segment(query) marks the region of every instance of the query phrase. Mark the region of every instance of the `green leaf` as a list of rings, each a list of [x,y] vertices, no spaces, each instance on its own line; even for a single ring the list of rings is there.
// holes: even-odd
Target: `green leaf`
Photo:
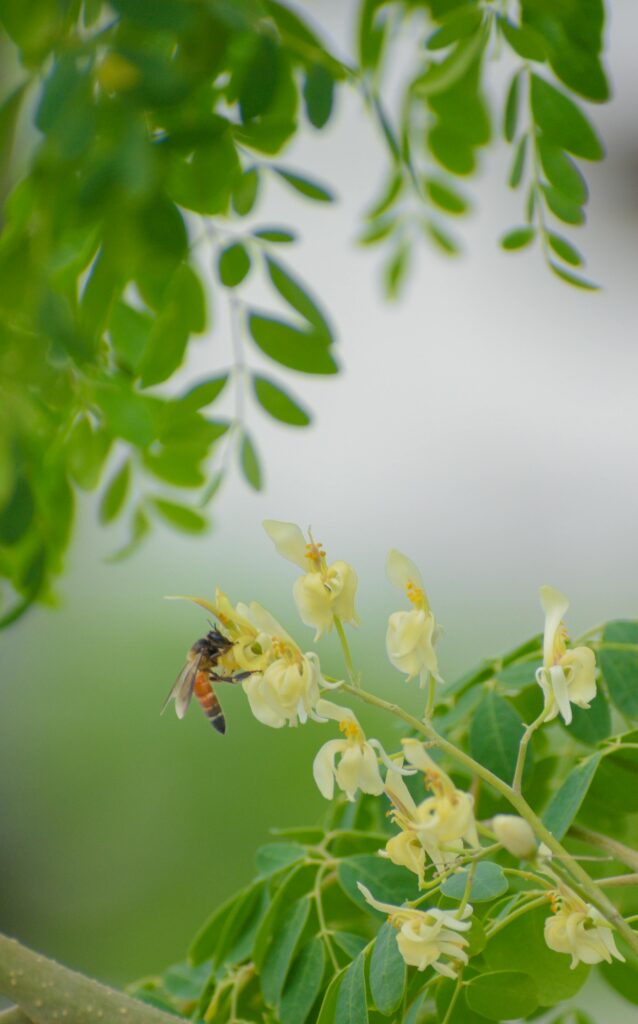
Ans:
[[[484,696],[473,717],[470,729],[470,750],[473,757],[509,784],[513,777],[517,759],[520,740],[524,731],[524,726],[519,716],[510,703],[495,693],[488,692]],[[525,767],[525,778],[532,769],[532,751],[530,746]]]
[[[576,155],[593,161],[602,159],[604,150],[599,138],[583,112],[568,96],[534,73],[531,82],[531,98],[532,110],[536,121],[548,140]]]
[[[262,920],[256,935],[252,955],[256,968],[260,970],[268,950],[269,946],[278,930],[280,923],[285,917],[291,904],[313,888],[318,870],[317,865],[300,863],[294,866],[288,875],[279,882],[267,911]]]
[[[469,70],[486,44],[489,32],[484,25],[480,30],[461,40],[448,56],[443,60],[437,63],[432,63],[427,67],[426,71],[413,82],[413,88],[416,95],[427,97],[450,91]]]
[[[368,945],[368,939],[360,935],[348,932],[339,931],[333,934],[333,939],[337,946],[344,951],[350,959],[355,959],[358,954]]]
[[[274,1008],[278,1005],[287,975],[310,912],[311,900],[307,895],[288,908],[285,920],[275,934],[264,959],[260,973],[261,988],[266,1002]]]
[[[553,797],[543,815],[543,822],[556,839],[560,841],[575,818],[593,779],[601,759],[601,754],[597,753],[589,758],[572,770]]]
[[[316,1024],[335,1024],[335,1016],[338,993],[347,968],[345,968],[333,977],[324,996],[317,1019]]]
[[[476,864],[470,890],[469,899],[471,903],[489,901],[505,893],[508,889],[508,881],[501,868],[498,864],[487,861],[481,861]],[[466,868],[447,878],[441,886],[441,892],[446,896],[461,901],[464,895],[468,876],[468,869]]]
[[[507,93],[503,123],[503,133],[506,140],[511,143],[516,135],[520,104],[520,92],[521,72],[519,71],[513,76]]]
[[[146,536],[150,533],[151,525],[142,506],[138,506],[135,510],[132,517],[130,537],[127,543],[111,554],[105,559],[109,564],[113,564],[123,561],[135,553]]]
[[[247,216],[253,209],[257,200],[260,182],[259,172],[257,168],[253,167],[245,170],[235,184],[232,194],[232,203],[234,211],[241,216]]]
[[[233,140],[227,132],[205,145],[196,149],[191,160],[175,157],[171,170],[168,186],[171,197],[182,207],[203,214],[212,215],[226,213],[232,192],[236,196],[235,189],[240,170],[239,161]]]
[[[638,645],[638,622],[629,620],[617,620],[606,625],[602,635],[603,646],[599,653],[599,664],[612,701],[621,713],[632,718],[638,718],[638,650],[621,650],[605,649],[604,645],[606,642]]]
[[[451,1000],[456,990],[456,982],[451,979],[441,977],[436,987],[435,999],[438,1019],[446,1024],[486,1024],[487,1018],[474,1012],[467,1004],[465,994],[466,989],[462,988],[451,1011],[449,1009]],[[406,1019],[406,1024],[418,1024],[410,1017]]]
[[[595,291],[599,289],[599,285],[572,273],[559,266],[550,260],[549,265],[555,275],[567,283],[584,290]]]
[[[522,180],[525,168],[528,143],[528,135],[523,135],[518,144],[515,153],[508,181],[510,187],[514,189],[518,187]]]
[[[196,966],[214,957],[221,941],[224,926],[243,902],[249,899],[252,907],[257,905],[264,887],[262,882],[256,882],[228,899],[208,918],[195,937],[189,949],[188,954],[190,962]]]
[[[162,406],[157,400],[140,394],[132,390],[123,382],[114,383],[99,382],[94,387],[95,399],[102,411],[112,434],[137,446],[144,446],[151,443],[158,436],[161,411]]]
[[[180,408],[185,412],[193,412],[206,407],[213,403],[223,390],[228,380],[228,374],[224,373],[200,382],[189,389],[179,400]]]
[[[613,730],[613,726],[610,709],[604,693],[600,689],[588,709],[572,706],[572,721],[570,725],[565,727],[567,731],[581,741],[594,746],[611,735]]]
[[[506,690],[520,690],[532,685],[537,685],[536,680],[536,671],[542,664],[542,659],[534,659],[525,661],[517,662],[512,663],[498,672],[495,678]]]
[[[338,368],[326,345],[325,337],[316,331],[305,331],[280,320],[251,313],[248,324],[250,333],[257,346],[270,358],[289,368],[312,374],[335,374]]]
[[[447,182],[439,179],[429,178],[425,183],[428,194],[431,200],[442,209],[452,214],[457,215],[463,214],[467,212],[469,205],[466,199]]]
[[[552,1006],[573,996],[583,985],[589,973],[589,968],[582,963],[572,970],[569,956],[559,954],[549,949],[544,940],[544,924],[549,912],[549,907],[528,912],[510,923],[490,939],[483,952],[483,956],[489,969],[493,971],[520,971],[531,976],[537,988],[538,1000],[541,1006]]]
[[[304,1024],[320,992],[324,973],[326,956],[324,942],[316,935],[301,951],[293,963],[282,995],[279,1014],[280,1024]]]
[[[362,952],[346,970],[340,985],[336,1001],[335,1024],[368,1024],[365,977],[365,958]]]
[[[107,430],[103,428],[95,428],[87,416],[81,416],[74,426],[68,440],[69,471],[76,484],[84,490],[91,490],[98,484],[104,464],[112,443],[112,438]]]
[[[238,96],[241,118],[245,122],[265,114],[273,104],[275,98],[280,75],[280,53],[278,43],[266,33],[253,33],[250,43],[250,51],[246,67],[242,69],[243,73]]]
[[[109,332],[113,346],[121,364],[133,371],[137,370],[144,352],[147,346],[153,320],[151,316],[130,306],[122,301],[118,301],[113,307],[109,321]]]
[[[300,405],[275,383],[260,375],[254,375],[252,379],[254,389],[257,400],[263,409],[276,420],[294,426],[307,426],[311,421],[310,417]]]
[[[560,147],[554,145],[542,136],[538,140],[538,148],[543,170],[549,182],[567,198],[577,205],[582,205],[587,201],[588,195],[587,185],[582,175],[574,162],[564,153]]]
[[[334,201],[334,195],[325,187],[312,180],[278,166],[272,165],[271,169],[296,191],[308,198],[316,201],[325,202],[330,202]]]
[[[297,843],[270,843],[262,846],[257,850],[256,859],[257,870],[260,876],[264,877],[277,872],[303,859],[306,855],[305,848]]]
[[[130,460],[126,460],[113,476],[107,485],[102,496],[98,513],[99,521],[104,525],[113,521],[122,510],[129,491],[131,472]]]
[[[261,490],[263,484],[261,466],[256,447],[249,434],[244,432],[241,444],[240,455],[240,462],[242,471],[245,478],[252,488],[257,491]]]
[[[306,74],[303,90],[303,94],[308,118],[312,125],[319,129],[323,128],[329,120],[332,112],[334,95],[334,81],[332,76],[323,64],[316,63],[311,65]]]
[[[560,192],[551,186],[543,185],[542,189],[548,206],[554,215],[564,222],[573,225],[579,225],[585,222],[585,217],[584,212],[581,207],[574,203]]]
[[[332,342],[332,333],[326,320],[318,306],[305,289],[286,268],[271,256],[266,256],[266,262],[267,270],[272,283],[282,298],[306,319],[316,330],[320,334],[326,335],[326,343]]]
[[[394,865],[390,860],[373,855],[364,854],[342,859],[337,871],[339,884],[344,891],[358,907],[375,916],[378,912],[369,906],[357,886],[358,881],[364,884],[372,893],[375,898],[382,901],[400,905],[406,900],[415,899],[418,894],[418,887],[414,876],[404,868]]]
[[[568,241],[564,238],[552,232],[548,232],[548,239],[550,246],[555,253],[566,262],[573,266],[580,266],[583,262],[583,258],[575,247]]]
[[[518,250],[527,247],[534,239],[536,235],[536,230],[532,227],[522,227],[509,230],[501,239],[501,246],[507,251]]]
[[[256,230],[252,233],[254,237],[260,239],[274,243],[286,244],[295,242],[297,238],[296,234],[287,229],[274,227],[272,228],[264,228]]]
[[[406,965],[398,949],[396,929],[387,921],[379,931],[372,950],[369,979],[372,998],[375,1006],[383,1014],[390,1015],[398,1009],[402,999],[406,981]]]
[[[621,937],[618,941],[619,948],[626,960],[626,964],[620,964],[615,960],[611,963],[600,963],[599,969],[608,984],[625,999],[634,1005],[638,1005],[638,956],[627,945]]]
[[[503,18],[498,18],[498,26],[511,47],[522,59],[543,62],[546,58],[546,47],[542,36],[533,29],[525,25],[517,25]]]
[[[397,298],[406,280],[410,266],[411,258],[411,246],[406,242],[401,242],[396,248],[393,254],[386,264],[384,271],[384,278],[385,292],[388,299],[393,300]]]
[[[482,12],[474,5],[468,4],[454,10],[445,16],[443,25],[432,33],[426,40],[426,47],[431,50],[443,49],[453,43],[474,33],[482,22]]]
[[[204,532],[208,527],[208,521],[200,514],[185,506],[159,498],[153,498],[152,503],[155,509],[168,524],[183,532],[196,534]]]
[[[465,993],[468,1005],[472,1009],[493,1021],[511,1020],[515,1018],[526,1017],[538,1007],[539,1001],[536,985],[530,975],[520,972],[502,970],[504,971],[487,972],[471,979]]]
[[[236,242],[226,248],[220,253],[218,263],[218,272],[220,280],[225,287],[234,288],[241,284],[248,274],[251,267],[251,261],[249,253],[242,243]]]
[[[7,501],[0,510],[0,543],[9,545],[16,544],[28,532],[34,516],[35,506],[32,489],[25,477],[19,476],[15,481]]]

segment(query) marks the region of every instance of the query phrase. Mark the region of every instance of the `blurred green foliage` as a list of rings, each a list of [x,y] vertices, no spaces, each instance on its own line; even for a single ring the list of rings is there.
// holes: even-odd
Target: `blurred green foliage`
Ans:
[[[526,188],[526,224],[506,234],[502,246],[514,251],[538,239],[551,270],[570,284],[591,287],[573,271],[583,260],[576,248],[550,225],[552,217],[571,226],[581,223],[588,190],[573,157],[595,161],[604,154],[598,136],[568,92],[602,103],[609,93],[600,54],[604,14],[602,0],[521,0],[508,15],[504,6],[471,0],[361,0],[354,59],[337,59],[299,10],[275,0],[37,0],[29,5],[0,0],[1,41],[7,67],[15,66],[0,104],[3,210],[0,240],[0,574],[6,581],[0,627],[16,620],[35,600],[49,600],[71,534],[77,490],[101,490],[99,518],[104,525],[126,515],[131,533],[122,557],[144,540],[156,519],[195,535],[208,527],[207,507],[220,488],[233,455],[251,488],[264,483],[257,439],[246,432],[242,409],[248,399],[281,424],[306,427],[311,416],[278,379],[250,374],[241,351],[247,341],[276,366],[305,374],[335,374],[334,332],[321,307],[277,254],[297,237],[289,226],[242,224],[254,214],[269,175],[309,202],[332,202],[331,188],[281,163],[279,153],[305,126],[322,131],[331,121],[337,89],[347,86],[361,93],[387,153],[389,169],[380,197],[368,213],[362,242],[386,249],[384,277],[388,296],[399,295],[420,238],[452,254],[459,248],[446,223],[470,210],[470,200],[454,181],[474,173],[480,152],[493,138],[495,121],[516,150],[509,184]],[[218,294],[228,297],[234,363],[185,391],[167,386],[186,359],[190,342],[217,322]],[[484,83],[487,61],[503,50],[516,65],[502,112],[490,109]],[[395,51],[416,40],[396,111],[388,106],[385,83]],[[240,288],[259,272],[286,315],[250,308]],[[234,389],[235,414],[214,416],[208,408]],[[203,277],[206,249],[214,249],[215,281]]]

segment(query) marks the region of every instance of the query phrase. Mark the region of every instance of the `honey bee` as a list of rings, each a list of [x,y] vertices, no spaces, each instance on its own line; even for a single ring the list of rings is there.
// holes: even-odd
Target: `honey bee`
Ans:
[[[223,735],[226,730],[226,721],[221,705],[213,687],[213,682],[239,682],[250,673],[239,673],[233,676],[220,675],[217,671],[218,661],[233,648],[233,641],[227,639],[217,628],[213,627],[204,638],[197,640],[188,651],[186,663],[177,678],[162,708],[162,714],[172,699],[175,701],[176,714],[180,719],[184,717],[194,694],[212,726]]]

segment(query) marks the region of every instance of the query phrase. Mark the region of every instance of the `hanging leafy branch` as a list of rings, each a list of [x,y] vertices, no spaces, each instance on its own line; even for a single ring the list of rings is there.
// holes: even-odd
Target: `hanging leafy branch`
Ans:
[[[608,97],[600,58],[603,0],[505,3],[450,0],[361,0],[356,60],[339,59],[299,10],[274,0],[162,0],[161,4],[134,0],[37,0],[29,5],[0,0],[0,43],[8,80],[0,107],[0,191],[4,200],[0,244],[0,574],[6,582],[0,627],[16,620],[35,600],[49,600],[72,533],[77,491],[98,491],[101,524],[127,519],[131,538],[114,558],[131,554],[158,521],[195,535],[209,528],[207,510],[234,460],[252,488],[263,486],[255,410],[287,426],[305,427],[312,416],[288,386],[287,373],[329,375],[338,372],[333,328],[317,300],[279,255],[297,239],[294,227],[259,223],[259,204],[270,183],[289,189],[303,201],[332,203],[333,191],[309,173],[287,165],[280,154],[301,130],[322,131],[330,121],[339,89],[355,90],[377,125],[390,165],[381,196],[367,215],[361,241],[387,248],[384,277],[389,297],[400,294],[421,237],[452,254],[460,247],[447,222],[468,213],[472,202],[457,182],[471,176],[493,132],[485,81],[491,61],[512,50],[517,66],[506,104],[504,136],[517,146],[511,184],[527,183],[527,224],[504,237],[505,248],[518,248],[537,238],[550,268],[568,283],[591,286],[572,271],[583,257],[550,223],[552,216],[571,225],[582,222],[587,186],[572,158],[600,159],[603,146],[568,91],[599,103]],[[213,328],[226,338],[226,357],[211,359],[211,373],[187,389],[172,383],[194,343]],[[384,84],[394,54],[413,39],[413,62],[396,111]],[[274,309],[254,309],[249,290],[257,273],[272,291]]]

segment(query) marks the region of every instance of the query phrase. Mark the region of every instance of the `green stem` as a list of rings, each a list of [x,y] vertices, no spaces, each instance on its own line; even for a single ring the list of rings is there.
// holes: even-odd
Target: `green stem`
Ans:
[[[520,793],[522,786],[522,781],[528,746],[533,734],[544,721],[549,709],[544,707],[541,713],[534,722],[527,726],[519,744],[519,748],[512,786],[515,792]]]
[[[339,638],[343,653],[346,667],[350,680],[354,688],[358,688],[353,662],[346,634],[342,622],[338,616],[334,616],[334,623]]]
[[[542,895],[532,900],[527,901],[502,919],[496,922],[493,927],[486,931],[486,935],[490,938],[507,926],[514,920],[531,910],[543,905],[547,906],[548,900],[546,895]]]
[[[523,796],[483,765],[442,737],[430,723],[421,721],[398,706],[373,695],[362,689],[344,683],[343,689],[364,702],[387,711],[407,724],[416,732],[426,737],[457,762],[482,779],[506,799],[531,826],[539,840],[546,845],[553,854],[559,857],[590,900],[625,939],[632,950],[638,954],[638,935],[627,925],[619,911],[576,860],[568,853],[527,803]]]
[[[569,830],[569,836],[600,848],[622,863],[638,871],[638,852],[612,838],[579,825],[572,825]]]
[[[318,871],[312,893],[315,902],[320,929],[319,936],[323,939],[334,968],[337,973],[340,969],[339,964],[332,943],[332,934],[327,925],[324,912],[322,898],[321,884],[325,875],[330,868],[325,866]]]
[[[453,1011],[461,991],[462,983],[462,972],[460,972],[457,979],[455,988],[441,1024],[449,1024]]]

